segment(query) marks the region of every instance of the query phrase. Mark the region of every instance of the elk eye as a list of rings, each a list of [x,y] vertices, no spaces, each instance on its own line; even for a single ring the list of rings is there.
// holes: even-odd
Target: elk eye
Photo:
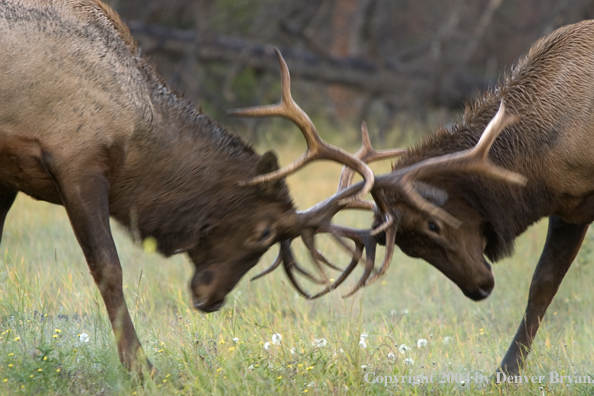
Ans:
[[[271,231],[269,227],[266,227],[262,232],[260,237],[260,241],[264,241],[270,237],[271,233]]]
[[[432,221],[429,221],[428,223],[428,227],[430,231],[435,233],[438,234],[439,234],[440,231],[438,225]]]

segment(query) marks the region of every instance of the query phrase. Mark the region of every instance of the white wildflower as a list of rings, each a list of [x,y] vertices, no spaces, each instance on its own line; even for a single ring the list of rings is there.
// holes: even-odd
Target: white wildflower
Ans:
[[[392,361],[395,361],[396,359],[396,355],[394,353],[390,352],[389,354],[388,352],[387,358]]]
[[[333,354],[334,358],[335,357],[339,354],[344,354],[344,350],[342,348],[338,348],[340,349],[335,350]]]
[[[290,352],[291,354],[295,354],[296,353],[294,348],[290,348]]]
[[[83,333],[80,334],[79,337],[80,342],[86,343],[89,342],[90,338],[88,334],[83,332]]]
[[[419,339],[417,342],[417,347],[419,348],[426,347],[428,343],[429,342],[425,339]]]
[[[362,333],[360,336],[359,346],[364,349],[367,347],[366,340],[367,342],[368,334],[366,333]]]
[[[282,336],[280,334],[276,333],[272,335],[272,343],[275,345],[279,345],[281,344]]]
[[[398,349],[401,354],[403,354],[410,350],[410,348],[404,344],[401,344]]]
[[[404,363],[407,365],[412,365],[414,364],[414,360],[411,358],[406,358],[405,360],[404,358]]]
[[[362,365],[361,368],[363,370],[367,370],[368,366],[366,365]]]
[[[267,350],[269,350],[271,346],[271,343],[270,342],[266,342],[264,345],[264,349]]]
[[[452,340],[452,337],[448,336],[443,339],[444,344],[448,344],[452,342],[453,338]]]
[[[238,343],[240,341],[239,338],[235,337],[231,340],[235,343]]]
[[[403,315],[407,315],[409,312],[409,310],[408,309],[404,309],[402,313]]]
[[[391,315],[393,316],[397,316],[397,311],[393,309],[392,311],[391,309]]]
[[[325,347],[327,344],[327,340],[324,338],[320,339],[314,339],[314,340],[312,344],[316,347]]]
[[[250,365],[248,368],[248,370],[254,370],[254,365]]]
[[[312,381],[313,382],[311,382],[306,386],[310,388],[316,387],[316,383]]]

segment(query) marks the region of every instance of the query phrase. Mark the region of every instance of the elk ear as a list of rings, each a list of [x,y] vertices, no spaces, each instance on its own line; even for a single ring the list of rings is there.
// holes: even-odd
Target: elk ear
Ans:
[[[256,165],[256,175],[260,175],[273,172],[279,169],[278,161],[276,154],[272,151],[267,151],[261,156]]]
[[[425,199],[433,204],[437,206],[442,206],[448,200],[448,196],[447,192],[443,190],[425,183],[416,181],[413,185],[416,191]]]
[[[256,165],[256,176],[273,172],[279,169],[277,157],[273,151],[267,151],[261,156]],[[285,193],[286,188],[283,179],[265,182],[257,185],[264,194],[271,197],[279,197],[280,195]]]

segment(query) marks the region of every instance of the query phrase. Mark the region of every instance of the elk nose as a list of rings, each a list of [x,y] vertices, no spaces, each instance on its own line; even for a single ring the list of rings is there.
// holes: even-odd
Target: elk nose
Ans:
[[[481,287],[471,292],[465,292],[464,294],[469,298],[475,301],[479,301],[484,299],[489,296],[493,288],[487,289]]]
[[[222,300],[212,303],[208,303],[207,301],[197,302],[199,303],[194,303],[194,308],[203,312],[208,313],[209,313],[217,311],[224,305],[225,301],[223,298]]]
[[[468,288],[467,290],[463,290],[464,294],[469,298],[475,301],[479,301],[484,299],[488,297],[491,293],[495,286],[495,282],[491,268],[490,264],[485,260],[483,260],[483,264],[487,267],[488,272],[483,274],[482,278],[476,280],[476,283],[473,282],[474,287]]]
[[[484,299],[488,297],[491,293],[494,288],[495,282],[492,276],[481,284],[476,289],[472,290],[464,291],[464,294],[469,298],[475,301],[479,301]]]

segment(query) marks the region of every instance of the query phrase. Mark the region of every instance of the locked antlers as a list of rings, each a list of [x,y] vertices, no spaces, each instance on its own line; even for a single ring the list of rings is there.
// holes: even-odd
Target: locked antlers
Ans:
[[[290,90],[290,75],[286,64],[279,51],[275,49],[281,71],[282,92],[281,101],[276,105],[230,110],[229,115],[255,117],[277,115],[293,121],[301,130],[306,140],[308,148],[304,154],[292,163],[274,172],[258,176],[244,182],[244,185],[252,185],[280,178],[294,172],[311,161],[325,159],[344,164],[337,193],[307,210],[298,212],[292,234],[280,242],[279,254],[272,265],[251,280],[257,279],[271,272],[282,265],[291,283],[300,294],[309,299],[317,298],[337,288],[352,272],[360,262],[364,265],[363,274],[351,292],[344,297],[352,296],[356,291],[380,278],[388,269],[393,255],[396,234],[400,219],[394,208],[389,205],[386,194],[396,191],[399,197],[426,214],[434,216],[453,227],[459,227],[461,223],[449,213],[427,201],[415,190],[413,181],[431,176],[454,172],[471,173],[518,185],[525,185],[527,181],[525,177],[492,164],[487,156],[494,141],[505,127],[516,121],[516,117],[507,114],[503,100],[497,113],[489,123],[475,147],[463,151],[431,158],[377,177],[373,173],[367,164],[374,161],[401,155],[406,150],[398,149],[375,151],[370,143],[366,125],[362,125],[362,146],[355,156],[322,140],[310,118],[293,100]],[[328,233],[351,255],[351,261],[336,280],[331,284],[323,266],[338,270],[315,246],[315,234]],[[383,223],[374,229],[362,230],[331,224],[332,218],[342,209],[361,209],[373,211],[377,218],[384,219]],[[321,277],[317,278],[297,263],[291,248],[292,241],[298,236],[302,239]],[[383,261],[379,269],[375,271],[376,235],[384,231],[386,238],[386,248]],[[308,294],[297,281],[296,272],[314,283],[327,286],[315,295]],[[364,180],[351,186],[354,172],[361,174]],[[370,191],[374,201],[365,201],[361,198]],[[350,240],[355,244],[353,249],[344,239]]]
[[[281,101],[275,105],[232,110],[227,113],[233,116],[244,116],[255,117],[276,115],[284,117],[294,122],[302,132],[306,140],[308,148],[304,154],[292,163],[274,172],[256,177],[244,182],[246,186],[277,179],[294,172],[311,161],[323,159],[338,162],[345,165],[344,178],[345,185],[350,183],[354,175],[353,170],[362,175],[364,181],[349,188],[341,188],[335,195],[305,211],[298,212],[296,230],[294,235],[281,242],[278,256],[271,266],[252,279],[257,279],[273,271],[282,264],[290,281],[297,290],[307,298],[314,298],[324,294],[338,286],[362,259],[363,248],[372,253],[365,260],[365,266],[370,272],[373,268],[375,246],[373,230],[358,230],[332,225],[331,221],[335,214],[347,207],[355,208],[363,202],[360,198],[368,193],[374,185],[375,177],[366,162],[394,156],[393,152],[377,152],[371,148],[366,128],[364,128],[364,144],[359,153],[353,155],[322,140],[310,118],[294,101],[291,95],[289,70],[279,51],[275,49],[280,67],[282,88]],[[315,246],[315,235],[319,233],[329,233],[342,246],[349,251],[352,256],[350,264],[337,281],[331,284],[323,266],[337,270],[341,269],[330,262]],[[316,278],[296,262],[290,244],[299,235],[308,250],[321,278]],[[295,272],[299,273],[314,283],[328,285],[324,291],[314,296],[309,295],[298,283]],[[351,239],[355,244],[354,251],[342,238]],[[371,210],[372,203],[365,203],[366,208]]]

